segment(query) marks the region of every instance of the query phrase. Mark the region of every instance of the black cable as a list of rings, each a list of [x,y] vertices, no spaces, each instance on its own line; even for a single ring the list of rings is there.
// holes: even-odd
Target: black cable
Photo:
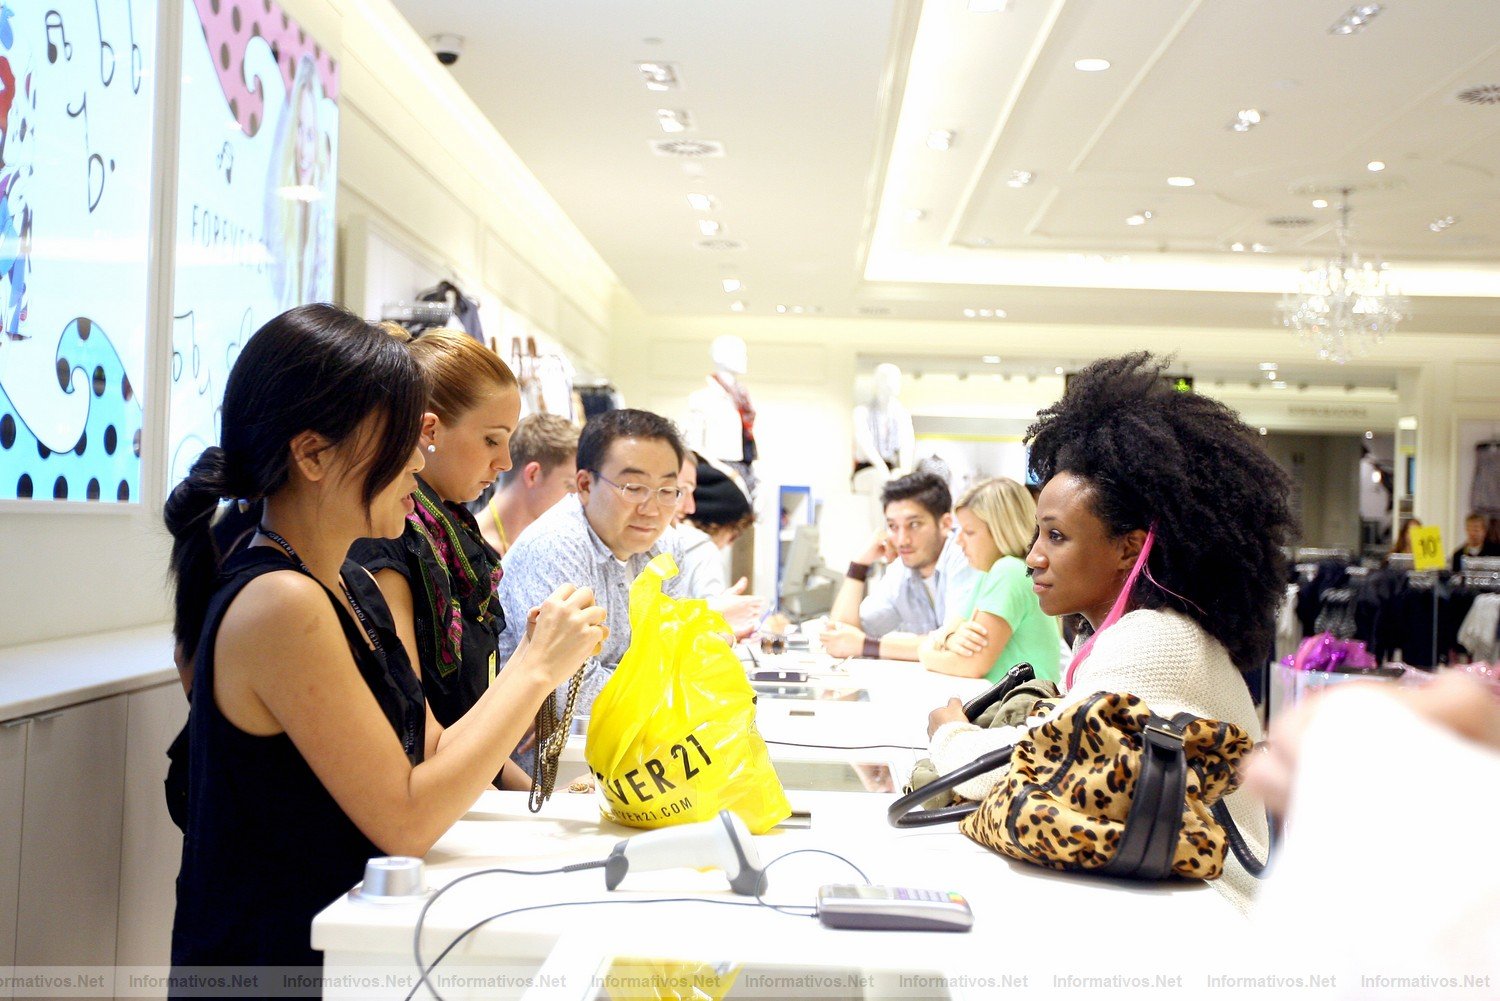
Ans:
[[[766,874],[774,864],[786,858],[800,854],[816,854],[830,856],[844,862],[852,868],[866,884],[870,884],[869,877],[854,863],[845,857],[830,851],[819,849],[796,849],[775,857],[762,868],[762,875]],[[781,913],[796,914],[802,913],[783,909],[777,905],[766,903],[762,900],[761,893],[757,892],[755,901]],[[816,916],[817,911],[814,906],[811,916]]]
[[[574,906],[670,903],[700,903],[748,907],[765,907],[782,914],[800,917],[817,917],[817,908],[806,905],[777,905],[764,901],[761,893],[757,892],[754,903],[699,897],[590,900],[557,902],[512,909],[487,916],[460,932],[438,955],[430,965],[424,967],[420,952],[420,936],[427,912],[436,901],[451,888],[466,880],[480,876],[496,874],[536,875],[564,873],[605,867],[604,859],[546,870],[518,870],[502,868],[490,868],[465,874],[454,879],[428,898],[419,913],[414,930],[413,953],[420,978],[403,1000],[411,1001],[419,989],[425,984],[436,1001],[442,1001],[442,997],[428,978],[431,973],[464,939],[493,920],[526,912]],[[780,860],[799,854],[817,854],[830,856],[846,863],[869,885],[870,879],[854,862],[836,853],[820,849],[796,849],[773,858],[761,870],[763,875]]]
[[[517,908],[489,915],[460,932],[426,968],[418,961],[419,981],[406,996],[404,1001],[410,1001],[424,982],[436,1001],[444,1001],[428,977],[455,947],[475,931],[494,920],[526,912],[576,906],[678,903],[697,903],[747,907],[765,907],[790,916],[816,918],[816,909],[809,906],[805,913],[784,908],[788,905],[774,905],[759,900],[752,902],[699,897],[615,899],[557,902]],[[469,877],[508,871],[504,870],[482,870],[454,880],[431,898],[429,904],[449,887]],[[416,932],[419,941],[422,918],[419,916]]]
[[[796,747],[818,749],[851,750],[861,750],[892,749],[914,751],[926,751],[927,747],[905,745],[883,744],[859,745],[830,745],[794,742],[781,740],[764,739],[764,743]]]
[[[488,868],[459,876],[429,897],[419,913],[414,930],[413,945],[413,954],[420,978],[406,997],[409,1001],[427,980],[428,973],[435,967],[442,956],[429,967],[424,967],[420,952],[420,934],[427,912],[436,901],[452,887],[469,879],[484,875],[497,874],[535,875],[554,874],[604,867],[604,859],[545,870],[520,870],[501,868]],[[432,986],[427,984],[436,999],[440,997]],[[445,957],[452,945],[441,954]]]

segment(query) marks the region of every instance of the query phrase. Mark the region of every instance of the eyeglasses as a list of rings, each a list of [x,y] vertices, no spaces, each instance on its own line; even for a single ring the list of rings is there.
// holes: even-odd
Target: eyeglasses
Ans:
[[[611,480],[594,470],[593,475],[599,480],[617,489],[625,500],[632,505],[637,507],[644,506],[653,496],[662,508],[676,508],[684,494],[683,490],[677,487],[666,487],[655,489],[643,484],[623,484]]]

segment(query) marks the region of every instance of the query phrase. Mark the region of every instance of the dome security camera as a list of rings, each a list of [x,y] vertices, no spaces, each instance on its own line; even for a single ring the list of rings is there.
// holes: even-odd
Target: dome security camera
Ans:
[[[461,35],[444,33],[432,36],[428,39],[429,45],[438,60],[442,65],[451,67],[458,62],[463,52],[465,39]]]

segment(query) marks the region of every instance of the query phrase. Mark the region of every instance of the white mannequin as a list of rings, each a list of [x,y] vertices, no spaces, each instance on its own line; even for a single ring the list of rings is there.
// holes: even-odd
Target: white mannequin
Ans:
[[[861,481],[872,482],[876,490],[891,478],[908,472],[916,458],[915,436],[911,416],[899,401],[902,373],[895,364],[883,363],[876,367],[873,379],[874,390],[871,404],[856,406],[853,414],[854,456],[856,463],[868,463],[873,471],[862,471]]]
[[[682,430],[687,446],[710,458],[726,462],[747,464],[753,458],[745,455],[741,414],[733,395],[734,391],[745,393],[739,378],[747,373],[747,348],[742,338],[732,335],[722,335],[713,340],[710,351],[715,372],[706,378],[706,385],[689,396],[686,413],[682,422]]]

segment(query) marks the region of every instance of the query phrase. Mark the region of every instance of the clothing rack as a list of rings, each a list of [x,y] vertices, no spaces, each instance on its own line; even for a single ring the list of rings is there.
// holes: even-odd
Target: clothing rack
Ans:
[[[1500,557],[1466,557],[1464,561],[1465,573],[1500,574]]]
[[[1353,562],[1353,551],[1347,548],[1339,547],[1299,547],[1294,550],[1293,557],[1293,562],[1298,564],[1319,562],[1324,560],[1339,559],[1349,562]]]

